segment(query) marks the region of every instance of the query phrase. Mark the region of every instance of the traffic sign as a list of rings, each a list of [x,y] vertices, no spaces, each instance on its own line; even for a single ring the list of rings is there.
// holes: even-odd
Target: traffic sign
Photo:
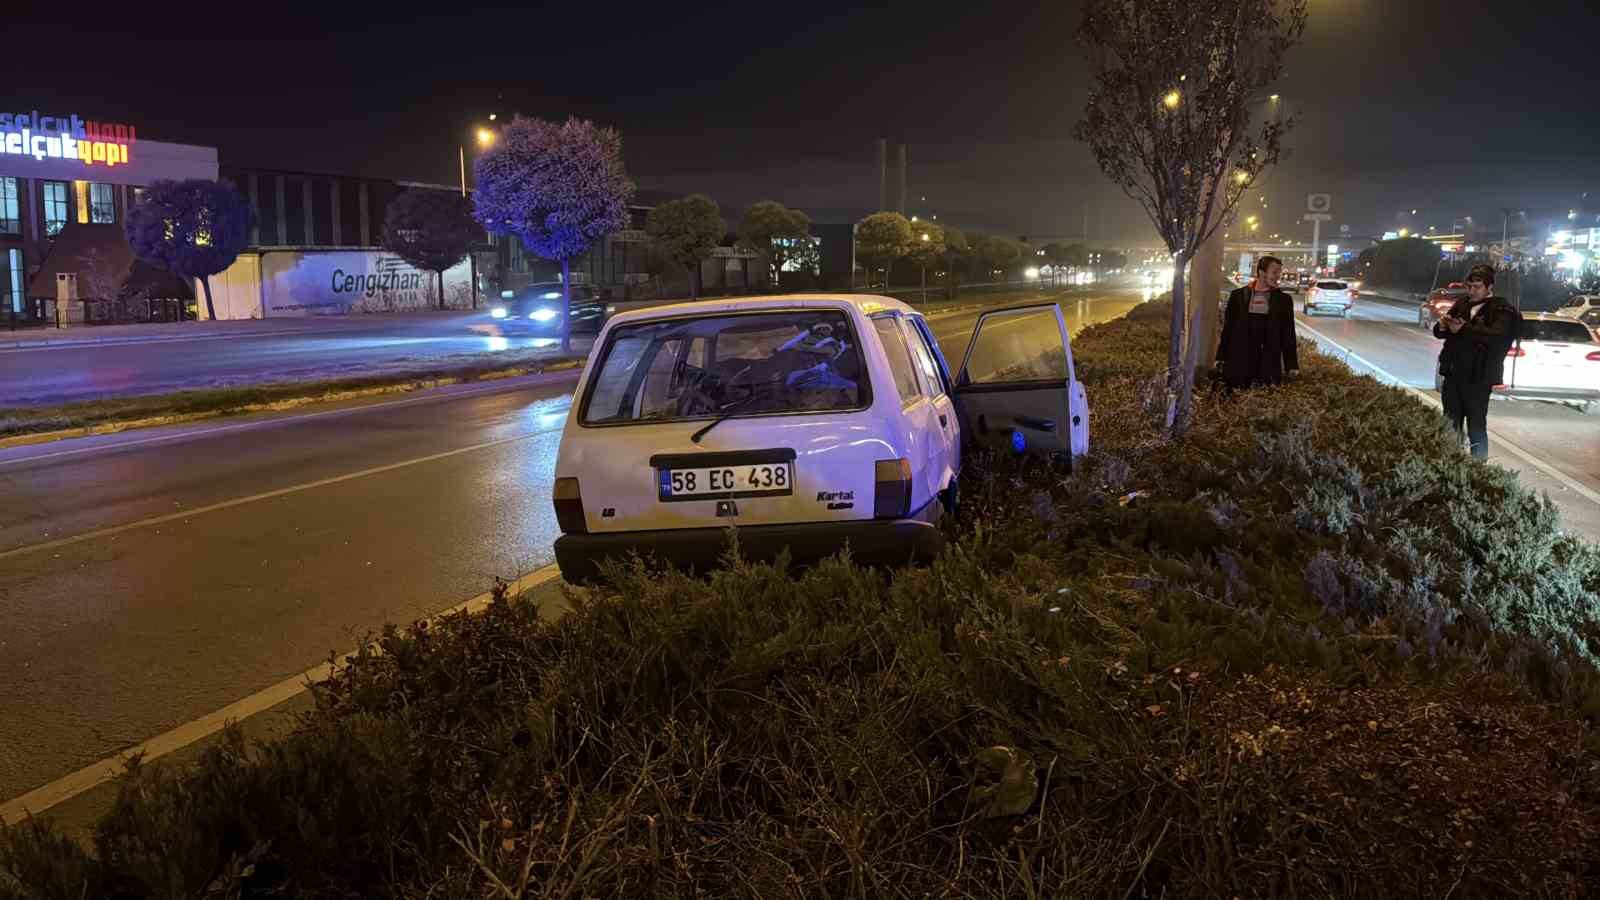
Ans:
[[[1331,194],[1325,193],[1312,193],[1307,195],[1307,211],[1311,213],[1326,213],[1331,211]]]
[[[1350,231],[1350,226],[1347,224],[1342,224],[1340,227],[1340,232],[1343,234],[1348,234]]]

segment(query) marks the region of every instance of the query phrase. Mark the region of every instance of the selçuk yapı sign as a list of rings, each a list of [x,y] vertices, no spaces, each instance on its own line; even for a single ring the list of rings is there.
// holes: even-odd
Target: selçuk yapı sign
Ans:
[[[129,125],[85,120],[74,114],[67,116],[42,115],[35,110],[30,112],[0,112],[0,157],[13,156],[31,158],[38,161],[51,160],[78,160],[86,166],[104,165],[109,167],[129,163],[130,149],[136,142],[135,129]]]

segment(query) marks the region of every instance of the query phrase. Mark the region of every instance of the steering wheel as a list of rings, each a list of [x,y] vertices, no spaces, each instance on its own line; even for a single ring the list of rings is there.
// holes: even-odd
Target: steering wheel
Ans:
[[[690,417],[718,412],[718,404],[708,389],[717,381],[716,376],[702,370],[687,378],[683,392],[678,398],[677,413],[678,417]]]

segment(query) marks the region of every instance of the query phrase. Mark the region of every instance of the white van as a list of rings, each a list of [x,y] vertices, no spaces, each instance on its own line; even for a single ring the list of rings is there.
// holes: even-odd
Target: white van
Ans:
[[[579,381],[557,459],[554,504],[561,531],[554,550],[563,575],[572,583],[594,580],[600,561],[639,552],[695,570],[714,566],[725,550],[726,528],[736,526],[740,549],[751,558],[770,558],[786,548],[797,562],[819,558],[846,547],[862,562],[902,563],[935,555],[943,544],[937,521],[956,504],[963,444],[983,443],[1071,458],[1087,451],[1088,408],[1082,387],[1075,378],[1068,334],[1060,309],[1054,303],[991,311],[979,317],[961,367],[954,377],[923,315],[895,299],[865,295],[791,295],[694,302],[623,313],[608,321]]]

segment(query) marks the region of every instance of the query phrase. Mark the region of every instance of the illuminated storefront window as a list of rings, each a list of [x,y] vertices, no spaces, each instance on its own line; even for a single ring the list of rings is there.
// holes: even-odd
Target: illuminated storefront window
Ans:
[[[13,234],[20,233],[20,219],[19,186],[18,179],[13,177],[0,177],[0,233],[8,233]]]
[[[113,185],[102,183],[91,183],[89,187],[91,222],[97,224],[110,224],[116,222],[114,194]]]
[[[12,248],[0,252],[0,310],[8,311],[12,315],[18,315],[23,312],[24,306],[23,283],[25,274],[22,253],[20,249]]]
[[[58,235],[70,218],[70,205],[67,182],[47,181],[42,184],[45,231],[47,235],[53,237]]]

